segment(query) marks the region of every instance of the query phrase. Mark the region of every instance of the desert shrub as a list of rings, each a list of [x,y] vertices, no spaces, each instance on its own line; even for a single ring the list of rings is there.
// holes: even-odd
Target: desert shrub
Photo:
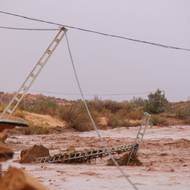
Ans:
[[[92,130],[91,122],[90,121],[85,109],[84,110],[84,106],[79,102],[68,106],[63,106],[65,107],[60,108],[59,113],[59,117],[68,123],[69,126],[79,131],[83,131]]]
[[[133,103],[127,101],[123,101],[122,103],[121,101],[122,109],[120,110],[126,111],[124,112],[128,113],[135,110],[135,108],[133,104]]]
[[[143,99],[133,99],[133,101],[128,101],[118,102],[110,100],[106,100],[104,101],[97,99],[94,100],[89,102],[90,107],[92,111],[96,113],[101,117],[106,117],[108,120],[108,126],[111,127],[117,127],[126,126],[135,125],[129,122],[131,120],[141,120],[143,115],[143,107],[144,103]]]
[[[125,102],[120,103],[122,104],[122,108],[116,112],[118,116],[119,115],[121,118],[125,118],[133,120],[141,120],[143,115],[143,113],[144,111],[142,106],[137,105],[133,104],[135,103],[130,101],[130,102],[125,101]]]
[[[131,119],[132,120],[141,120],[143,116],[143,112],[144,113],[142,109],[138,109],[133,111],[132,111],[127,114],[127,118]]]
[[[190,117],[190,106],[186,106],[176,111],[176,114],[177,118],[182,119],[189,119]]]
[[[171,104],[169,112],[170,113],[174,114],[177,119],[186,120],[190,120],[190,101],[186,101],[188,102],[180,102]]]
[[[132,106],[132,104],[128,103],[130,102],[125,101],[120,103],[121,107],[121,108],[117,110],[118,111],[113,114],[117,114],[120,118],[126,118],[129,114],[131,112],[135,110]],[[112,111],[111,113],[113,113]]]
[[[158,115],[152,115],[151,120],[152,124],[155,125],[164,126],[168,126],[169,124],[166,118],[163,117]]]
[[[114,101],[110,100],[105,100],[104,103],[104,107],[105,109],[110,111],[111,113],[115,113],[121,109],[122,109],[122,104],[119,102]]]
[[[145,108],[144,106],[145,111],[151,113],[156,114],[164,112],[166,110],[168,103],[167,99],[166,99],[165,95],[162,91],[158,89],[155,93],[151,93],[148,95],[148,99],[145,103]]]
[[[143,100],[145,99],[133,97],[133,99],[129,102],[133,108],[140,108],[145,106],[145,102],[147,101]]]
[[[24,109],[31,112],[42,114],[46,114],[55,115],[58,108],[58,106],[54,100],[48,99],[39,98],[39,100],[38,100],[34,103],[28,106],[26,106],[26,104]]]
[[[126,119],[126,118],[119,117],[121,116],[117,114],[109,114],[108,116],[107,114],[108,122],[108,126],[113,128],[120,127],[129,127],[130,125],[130,124]]]
[[[104,101],[101,100],[97,97],[96,96],[93,100],[89,101],[88,102],[89,108],[94,111],[101,113],[106,111],[104,105]]]

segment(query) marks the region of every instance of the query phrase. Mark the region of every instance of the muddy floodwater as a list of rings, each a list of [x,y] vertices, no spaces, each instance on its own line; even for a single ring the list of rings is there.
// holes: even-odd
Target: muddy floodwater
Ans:
[[[4,170],[10,166],[14,166],[22,168],[35,177],[51,190],[123,190],[125,189],[130,190],[132,188],[122,176],[115,166],[107,166],[107,159],[102,159],[94,160],[90,163],[86,164],[33,164],[20,164],[16,161],[19,159],[20,152],[22,149],[30,147],[35,144],[41,144],[45,146],[50,150],[50,155],[64,151],[70,147],[73,147],[78,150],[81,150],[89,148],[98,148],[104,146],[105,141],[110,147],[125,144],[129,144],[133,142],[137,132],[137,128],[119,128],[110,130],[100,131],[103,137],[104,142],[100,142],[94,131],[84,132],[82,133],[70,131],[66,131],[60,134],[38,135],[30,135],[28,136],[20,135],[11,136],[7,141],[8,145],[16,151],[14,159],[2,165]],[[144,139],[144,143],[140,145],[140,149],[138,153],[139,160],[144,164],[141,166],[121,166],[124,171],[129,175],[131,180],[136,184],[139,190],[190,190],[190,126],[171,126],[169,127],[155,127],[148,129]]]

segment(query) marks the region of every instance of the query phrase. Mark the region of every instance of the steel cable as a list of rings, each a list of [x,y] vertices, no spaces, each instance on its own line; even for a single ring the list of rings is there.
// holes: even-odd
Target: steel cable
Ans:
[[[55,29],[57,28],[30,28],[18,27],[4,26],[1,25],[0,28],[1,29],[13,30],[24,31],[55,31],[59,30],[59,28]]]
[[[91,122],[94,129],[99,139],[103,142],[103,139],[99,131],[93,118],[88,106],[82,89],[78,75],[74,61],[69,41],[67,34],[66,32],[65,34],[67,45],[68,50],[70,59],[72,66],[72,67],[74,74],[75,79],[81,96],[83,104],[84,104],[86,110]],[[119,165],[118,163],[113,156],[110,151],[108,152],[109,156],[115,165],[122,175],[126,180],[133,188],[134,190],[138,190],[137,186],[133,183],[129,177]]]
[[[171,49],[186,51],[190,51],[190,49],[188,48],[186,48],[174,46],[158,43],[149,41],[141,40],[129,37],[119,35],[111,34],[103,32],[93,30],[79,27],[75,26],[68,25],[55,22],[45,20],[41,19],[34,18],[18,14],[12,13],[5,11],[0,10],[0,13],[21,18],[33,21],[49,24],[58,26],[60,27],[64,27],[77,30],[81,30],[80,31],[92,33],[109,37],[121,39],[145,44],[159,47]]]

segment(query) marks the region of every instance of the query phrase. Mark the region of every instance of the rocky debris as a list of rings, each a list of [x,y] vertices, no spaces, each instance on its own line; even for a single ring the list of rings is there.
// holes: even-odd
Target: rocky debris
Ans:
[[[140,160],[139,160],[137,156],[135,156],[131,158],[129,163],[128,164],[129,154],[127,153],[125,154],[120,157],[115,159],[120,166],[128,165],[131,166],[141,166],[142,164]],[[107,166],[108,165],[110,166],[115,165],[111,159],[110,158],[107,162]]]
[[[0,190],[48,190],[45,187],[38,182],[32,177],[26,174],[25,172],[20,169],[14,168],[9,168],[0,179]]]
[[[28,149],[26,149],[22,150],[20,156],[21,158],[20,163],[30,163],[34,161],[35,161],[36,158],[42,157],[46,157],[50,156],[49,151],[47,148],[42,145],[34,145],[34,146]]]
[[[6,131],[7,130],[0,132],[0,142],[5,143],[5,142],[8,137],[8,135]]]

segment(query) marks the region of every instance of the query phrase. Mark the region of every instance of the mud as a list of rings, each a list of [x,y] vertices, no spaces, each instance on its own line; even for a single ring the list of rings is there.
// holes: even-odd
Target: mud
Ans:
[[[190,168],[190,153],[189,155],[190,149],[190,140],[184,139],[179,139],[175,140],[171,139],[164,139],[162,140],[146,141],[142,144],[141,149],[139,152],[139,158],[143,163],[143,165],[151,169],[154,168],[153,170],[156,171],[174,171],[180,168],[185,167]]]
[[[144,139],[144,143],[139,146],[138,158],[142,165],[140,166],[120,166],[137,186],[139,190],[152,190],[153,188],[156,190],[177,190],[181,189],[185,190],[189,190],[190,184],[190,126],[176,126],[174,127],[164,127],[160,128],[156,127],[148,129]],[[122,176],[120,172],[113,166],[107,166],[107,162],[108,158],[104,159],[98,159],[91,162],[91,164],[80,164],[76,165],[70,164],[21,164],[10,162],[3,165],[5,170],[10,164],[19,167],[23,167],[51,190],[100,190],[115,190],[132,189]],[[134,137],[136,136],[137,128],[127,129],[123,128],[118,129],[102,131],[103,139],[101,142],[95,135],[97,135],[92,131],[86,133],[82,133],[70,131],[61,134],[21,136],[13,136],[8,138],[7,142],[16,152],[14,160],[18,159],[20,152],[23,148],[23,147],[28,148],[34,145],[38,142],[48,148],[51,155],[68,150],[80,150],[92,148],[92,147],[97,148],[108,146],[118,146],[124,144],[130,144],[134,142]],[[126,158],[125,155],[115,155],[115,158]]]

